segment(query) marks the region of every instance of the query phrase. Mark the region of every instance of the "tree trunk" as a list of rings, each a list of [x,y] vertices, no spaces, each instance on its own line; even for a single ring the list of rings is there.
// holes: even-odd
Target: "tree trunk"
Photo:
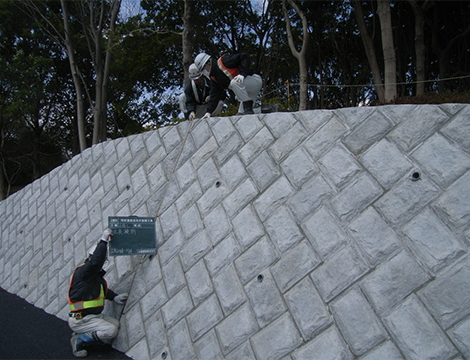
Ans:
[[[297,51],[294,43],[293,38],[290,19],[287,10],[286,4],[286,0],[282,1],[284,15],[286,20],[286,24],[287,34],[289,46],[294,57],[298,60],[299,64],[300,78],[299,76],[300,88],[299,111],[305,110],[307,109],[308,91],[308,72],[306,58],[306,53],[308,41],[308,29],[307,18],[297,5],[293,0],[287,0],[291,6],[295,9],[302,21],[303,27],[303,33],[302,46],[300,51]]]
[[[384,72],[385,94],[385,101],[392,101],[397,95],[397,86],[396,82],[397,76],[396,57],[393,39],[393,34],[391,16],[390,1],[377,0],[377,11],[379,16],[381,28],[382,46],[384,58]]]
[[[416,95],[424,95],[425,83],[425,55],[426,49],[424,39],[424,15],[426,10],[429,6],[430,2],[427,0],[419,7],[417,0],[408,0],[413,10],[415,18],[415,38],[416,72],[416,79],[417,83],[416,88]]]
[[[184,85],[186,86],[189,82],[189,67],[192,62],[192,55],[193,45],[192,41],[193,31],[193,24],[194,20],[193,16],[194,10],[194,0],[185,0],[184,14],[183,19],[184,28],[182,36],[183,59],[184,77]]]
[[[380,103],[385,103],[385,93],[380,70],[376,56],[376,52],[374,47],[373,42],[367,30],[362,9],[361,1],[357,0],[354,0],[352,4],[353,4],[355,11],[355,15],[358,25],[364,47],[369,64],[372,72],[374,84],[378,98]]]
[[[65,42],[71,71],[74,85],[76,92],[77,116],[78,135],[79,139],[80,148],[80,152],[84,151],[87,147],[86,141],[85,126],[85,115],[84,108],[83,93],[80,78],[77,67],[75,59],[74,49],[72,45],[71,38],[70,27],[68,22],[69,16],[66,4],[66,0],[61,0],[61,5],[63,13],[63,20],[65,32]]]

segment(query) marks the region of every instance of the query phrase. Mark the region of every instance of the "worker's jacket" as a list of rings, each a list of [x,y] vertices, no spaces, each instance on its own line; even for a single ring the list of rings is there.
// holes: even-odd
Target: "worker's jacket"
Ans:
[[[189,113],[193,111],[196,112],[197,106],[206,103],[206,98],[209,97],[210,91],[210,87],[209,80],[204,76],[203,83],[199,85],[192,80],[190,82],[186,87],[184,91],[186,96],[186,108]]]
[[[248,54],[244,53],[229,55],[224,55],[218,59],[211,59],[212,65],[210,74],[211,82],[210,100],[207,106],[207,112],[212,113],[216,108],[220,100],[224,100],[226,95],[226,90],[229,86],[232,79],[239,74],[245,77],[254,73],[250,67],[250,63]]]
[[[91,257],[87,259],[84,263],[76,268],[73,274],[69,288],[68,297],[70,308],[72,312],[81,312],[82,316],[90,314],[100,314],[104,307],[105,299],[113,300],[116,295],[112,290],[108,289],[104,276],[105,272],[102,267],[106,259],[107,245],[106,241],[100,241]]]

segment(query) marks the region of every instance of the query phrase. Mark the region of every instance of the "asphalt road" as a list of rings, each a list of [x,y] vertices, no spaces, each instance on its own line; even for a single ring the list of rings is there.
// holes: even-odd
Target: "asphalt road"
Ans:
[[[0,287],[0,359],[78,359],[73,356],[70,341],[72,331],[66,322],[30,304],[21,298],[6,291]],[[95,346],[88,349],[88,356],[84,359],[130,359],[129,357],[107,345]]]

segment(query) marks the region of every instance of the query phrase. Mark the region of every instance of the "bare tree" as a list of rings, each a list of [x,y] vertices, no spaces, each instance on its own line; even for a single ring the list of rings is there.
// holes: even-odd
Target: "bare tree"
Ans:
[[[353,4],[355,11],[355,15],[358,25],[364,47],[373,76],[373,80],[377,95],[380,103],[385,103],[385,95],[384,86],[382,80],[380,69],[376,55],[376,51],[373,43],[372,38],[369,34],[364,18],[361,1],[359,0],[353,0],[352,4]]]
[[[94,123],[92,140],[94,144],[106,140],[107,118],[107,88],[109,79],[111,62],[111,54],[110,50],[113,46],[113,33],[122,0],[102,0],[98,1],[86,0],[71,2],[64,0],[60,1],[62,13],[62,27],[50,20],[50,14],[45,13],[51,10],[46,7],[41,7],[41,1],[25,0],[23,4],[31,17],[39,22],[44,21],[47,25],[42,28],[63,48],[67,55],[76,93],[77,119],[80,151],[86,150],[85,116],[84,97],[87,96],[92,107]],[[94,68],[95,94],[95,100],[91,98],[91,92],[78,66],[76,58],[76,52],[71,25],[72,19],[76,19],[82,24],[83,34],[87,42],[92,64]],[[70,14],[69,4],[74,6],[74,15]],[[104,39],[107,44],[106,49],[102,46]]]
[[[397,86],[396,82],[397,76],[396,57],[393,36],[393,31],[391,17],[391,13],[390,0],[377,0],[377,12],[379,16],[381,27],[382,48],[384,59],[385,101],[392,101],[397,95]]]
[[[433,2],[430,0],[426,0],[422,3],[415,0],[407,0],[413,9],[415,20],[415,37],[416,71],[416,78],[417,82],[416,89],[416,95],[424,95],[426,73],[425,72],[425,58],[426,48],[424,38],[424,27],[425,23],[424,16],[426,11],[430,6]]]
[[[286,27],[289,46],[294,57],[298,60],[300,75],[299,79],[300,85],[300,93],[299,110],[307,110],[308,88],[308,69],[306,60],[306,56],[308,40],[308,26],[307,19],[305,15],[293,0],[287,0],[288,2],[295,10],[301,19],[303,31],[301,51],[298,51],[294,42],[291,26],[291,22],[288,13],[286,4],[286,0],[282,1],[284,15],[286,20]]]
[[[194,20],[193,16],[194,10],[194,0],[185,0],[184,14],[183,18],[184,28],[182,34],[183,63],[184,71],[184,79],[185,87],[189,82],[189,67],[192,61],[192,53],[193,45],[192,41],[193,31],[193,24]]]

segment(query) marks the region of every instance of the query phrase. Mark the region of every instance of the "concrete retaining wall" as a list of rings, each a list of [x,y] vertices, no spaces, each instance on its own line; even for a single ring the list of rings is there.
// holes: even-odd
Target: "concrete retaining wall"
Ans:
[[[121,293],[132,289],[114,346],[135,359],[291,359],[470,359],[470,223],[470,105],[450,104],[352,108],[330,111],[311,111],[201,120],[195,121],[175,166],[190,122],[96,145],[0,203],[0,287],[65,320],[68,314],[67,293],[72,270],[83,261],[88,248],[98,240],[109,216],[157,216],[158,255],[139,264],[141,256],[110,258],[106,265],[109,287]],[[120,309],[109,303],[105,312],[118,315]],[[419,180],[412,179],[413,173],[419,173]]]

